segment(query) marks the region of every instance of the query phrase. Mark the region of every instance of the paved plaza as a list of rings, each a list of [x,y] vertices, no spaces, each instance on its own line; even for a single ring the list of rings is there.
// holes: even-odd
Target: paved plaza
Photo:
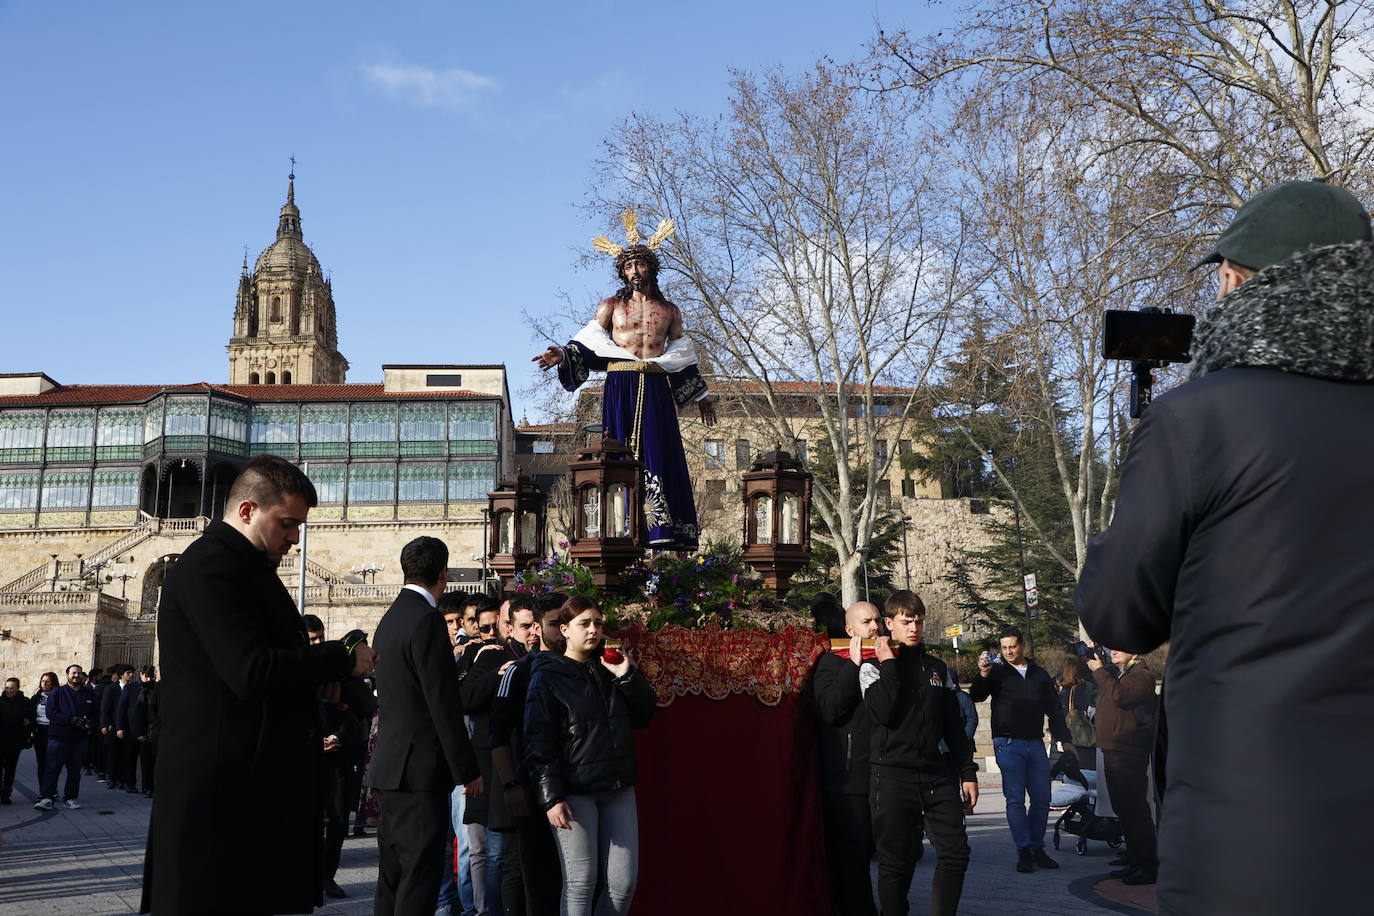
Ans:
[[[95,916],[136,913],[140,897],[142,858],[151,801],[140,795],[108,790],[92,777],[83,778],[80,810],[33,811],[37,784],[32,751],[22,753],[13,805],[0,808],[0,826],[7,844],[0,848],[0,916]],[[978,810],[968,821],[973,854],[960,912],[969,916],[1076,916],[1086,914],[1150,912],[1151,889],[1122,887],[1117,881],[1104,881],[1114,852],[1101,843],[1090,843],[1086,856],[1076,856],[1068,836],[1061,851],[1049,850],[1062,865],[1059,870],[1017,874],[997,782],[984,783]],[[328,901],[316,914],[370,915],[378,855],[374,838],[347,838],[338,881],[350,897],[341,901]],[[917,872],[911,895],[912,914],[927,913],[934,854],[929,849]],[[206,832],[190,842],[215,843],[214,825],[206,825]],[[703,851],[702,865],[709,874],[709,851]],[[698,880],[703,869],[691,869],[692,880]],[[1128,905],[1127,899],[1148,901],[1143,905]],[[716,916],[730,916],[723,908]]]

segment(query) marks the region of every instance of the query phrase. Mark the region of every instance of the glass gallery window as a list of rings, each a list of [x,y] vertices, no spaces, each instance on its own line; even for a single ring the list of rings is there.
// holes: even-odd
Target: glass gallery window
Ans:
[[[39,477],[37,473],[25,472],[21,473],[0,473],[0,511],[22,511],[35,509],[37,504]]]
[[[488,404],[449,404],[449,429],[450,455],[482,455],[493,454],[496,450],[496,419],[495,408]]]
[[[46,459],[53,462],[70,461],[90,461],[96,415],[93,410],[55,410],[49,415]]]
[[[394,455],[396,451],[397,423],[397,408],[395,404],[354,404],[351,410],[350,435],[350,454],[354,456],[375,456]]]
[[[445,455],[445,409],[443,403],[425,403],[421,404],[405,404],[400,406],[400,435],[402,455]]]
[[[399,501],[404,502],[439,503],[444,502],[445,482],[445,467],[441,464],[425,466],[402,466],[400,470],[399,491]]]
[[[44,414],[40,411],[6,411],[0,414],[0,461],[12,462],[19,461],[39,461],[44,432]]]
[[[207,431],[208,411],[208,400],[196,396],[195,398],[168,398],[167,406],[166,436],[205,436]]]
[[[301,406],[300,414],[301,457],[343,456],[345,452],[347,415],[347,407],[342,404]]]
[[[316,489],[317,497],[320,504],[339,504],[343,502],[345,489],[345,468],[340,465],[323,465],[313,464],[308,468],[307,475]]]
[[[242,446],[248,439],[248,409],[245,405],[212,399],[210,403],[210,437],[219,440],[219,445],[233,447],[220,449],[237,454],[242,454]]]
[[[273,405],[271,406],[254,406],[251,413],[250,440],[250,451],[252,455],[283,453],[294,454],[297,433],[298,409],[295,405]]]
[[[164,405],[164,399],[158,398],[143,406],[143,440],[145,444],[153,442],[163,435]]]
[[[121,471],[96,471],[91,503],[93,508],[115,508],[136,507],[139,502],[139,472],[135,470],[123,470]]]
[[[449,466],[449,486],[448,491],[449,501],[486,500],[488,493],[495,489],[495,465],[490,462],[480,464],[457,464]]]
[[[142,410],[135,409],[106,409],[99,412],[97,420],[96,440],[97,460],[137,459],[141,455],[140,438],[142,419]]]
[[[84,509],[87,505],[91,481],[90,471],[49,471],[43,474],[42,495],[42,508],[46,510],[69,509]]]
[[[363,503],[392,503],[395,497],[395,468],[391,465],[353,465],[349,468],[348,481],[348,499],[350,504]]]

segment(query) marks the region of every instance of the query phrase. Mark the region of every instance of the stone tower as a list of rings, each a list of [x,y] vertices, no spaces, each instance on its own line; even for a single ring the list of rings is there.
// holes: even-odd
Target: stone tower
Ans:
[[[275,241],[260,254],[250,275],[245,255],[236,301],[233,334],[229,342],[229,384],[343,384],[348,363],[337,350],[336,317],[330,281],[323,277],[317,258],[303,241],[300,212],[294,201],[294,173],[290,176],[286,203],[281,208]]]

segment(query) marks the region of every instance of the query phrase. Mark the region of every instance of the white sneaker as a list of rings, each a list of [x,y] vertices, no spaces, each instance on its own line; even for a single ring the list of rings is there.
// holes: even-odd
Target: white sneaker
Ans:
[[[76,810],[82,808],[82,805],[75,799],[65,800],[63,806],[69,810]]]
[[[39,799],[32,807],[36,810],[52,810],[54,806],[52,799],[44,797]]]

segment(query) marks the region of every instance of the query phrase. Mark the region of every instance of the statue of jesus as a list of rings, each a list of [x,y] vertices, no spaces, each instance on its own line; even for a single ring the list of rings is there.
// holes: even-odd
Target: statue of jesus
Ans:
[[[655,251],[673,233],[673,222],[666,219],[646,242],[640,243],[635,214],[627,210],[622,220],[627,231],[627,245],[619,246],[602,237],[594,239],[597,249],[614,256],[618,292],[600,303],[592,320],[565,346],[552,346],[532,360],[545,370],[556,366],[564,390],[573,391],[586,381],[591,371],[607,372],[603,396],[603,436],[623,442],[644,466],[644,505],[649,547],[657,550],[694,551],[698,548],[699,528],[676,410],[697,402],[702,421],[709,426],[716,423],[715,405],[700,374],[694,348],[684,332],[680,310],[664,297],[658,286],[659,259]]]

